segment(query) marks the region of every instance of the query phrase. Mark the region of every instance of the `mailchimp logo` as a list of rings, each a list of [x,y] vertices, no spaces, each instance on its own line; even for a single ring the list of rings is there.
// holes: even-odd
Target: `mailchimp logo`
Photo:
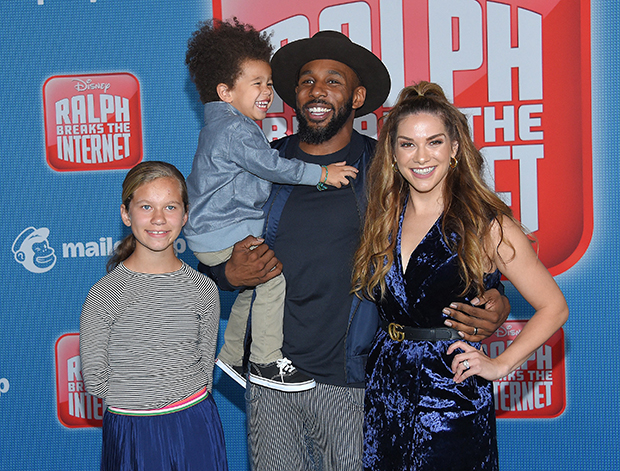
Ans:
[[[52,269],[56,263],[57,259],[54,249],[49,244],[47,239],[49,235],[49,229],[44,227],[37,229],[33,227],[28,227],[20,233],[14,241],[12,246],[12,250],[15,260],[22,265],[29,271],[33,273],[44,273]]]
[[[101,257],[106,258],[111,256],[121,242],[120,240],[114,241],[113,237],[107,236],[102,236],[95,240],[77,241],[70,241],[58,243],[58,253],[51,247],[47,239],[51,230],[45,227],[37,229],[33,227],[28,227],[20,233],[14,241],[12,247],[15,260],[21,264],[29,271],[33,273],[44,273],[50,270],[56,265],[57,257],[69,260],[80,260],[95,257]],[[177,238],[174,244],[175,253],[182,254],[187,250],[186,241],[182,238]]]

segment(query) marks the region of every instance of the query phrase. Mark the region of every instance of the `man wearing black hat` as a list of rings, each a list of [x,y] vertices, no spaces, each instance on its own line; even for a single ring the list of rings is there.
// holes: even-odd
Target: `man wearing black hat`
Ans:
[[[374,153],[375,141],[353,130],[353,118],[370,113],[383,104],[390,90],[389,74],[383,63],[373,54],[338,32],[322,31],[310,38],[288,43],[271,58],[274,87],[281,98],[295,109],[299,126],[298,133],[273,142],[282,156],[324,165],[344,161],[360,170],[357,177],[349,186],[322,191],[302,186],[275,185],[266,206],[266,244],[260,245],[261,239],[247,238],[237,244],[231,258],[218,275],[220,286],[251,286],[275,276],[283,267],[287,282],[284,322],[283,352],[299,369],[316,380],[316,388],[303,392],[287,393],[250,384],[247,394],[249,441],[253,470],[358,470],[362,468],[362,447],[364,368],[371,341],[378,326],[378,318],[374,304],[350,295],[352,258],[358,243],[366,206],[365,174]],[[455,328],[463,331],[467,340],[478,340],[491,334],[508,317],[509,305],[496,291],[492,299],[496,311],[457,306],[475,317],[471,318],[454,310]],[[266,245],[273,248],[281,263]]]

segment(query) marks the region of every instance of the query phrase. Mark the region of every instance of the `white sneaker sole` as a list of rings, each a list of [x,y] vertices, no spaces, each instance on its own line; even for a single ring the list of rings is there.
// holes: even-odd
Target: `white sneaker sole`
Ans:
[[[249,381],[253,384],[261,385],[268,388],[285,392],[296,392],[305,391],[316,387],[316,383],[314,379],[301,383],[284,383],[276,381],[271,380],[263,377],[254,375],[251,372],[249,375]]]
[[[238,374],[238,372],[234,370],[231,366],[224,362],[216,358],[215,363],[216,367],[217,366],[237,383],[245,389],[247,381],[246,378]]]

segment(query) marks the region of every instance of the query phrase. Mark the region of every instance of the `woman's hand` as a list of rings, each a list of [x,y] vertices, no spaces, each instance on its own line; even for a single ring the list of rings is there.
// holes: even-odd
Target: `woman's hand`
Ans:
[[[462,349],[463,353],[458,353],[453,359],[451,366],[452,371],[455,375],[452,379],[457,383],[461,383],[470,376],[477,375],[491,381],[504,377],[509,373],[506,367],[500,364],[499,360],[489,358],[483,351],[476,348],[463,341],[457,341],[449,346],[447,353],[449,355],[453,353],[458,349]]]

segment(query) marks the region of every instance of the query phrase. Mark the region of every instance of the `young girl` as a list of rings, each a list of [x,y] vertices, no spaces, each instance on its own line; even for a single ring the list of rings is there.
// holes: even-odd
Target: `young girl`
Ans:
[[[84,304],[80,322],[80,350],[84,380],[88,392],[105,400],[108,407],[103,420],[102,470],[227,470],[223,432],[216,406],[211,395],[213,368],[219,318],[219,296],[213,282],[187,265],[176,257],[173,245],[187,220],[188,195],[183,175],[167,162],[142,162],[129,171],[123,183],[121,219],[133,232],[123,240],[108,264],[109,273],[92,287]]]
[[[271,148],[261,129],[254,121],[264,119],[273,99],[270,60],[272,48],[267,34],[256,31],[252,26],[238,22],[236,18],[229,22],[215,21],[205,23],[191,36],[186,57],[189,70],[204,104],[205,124],[200,133],[198,147],[187,183],[191,203],[188,222],[184,232],[188,245],[201,263],[215,267],[231,258],[234,244],[250,235],[260,237],[264,229],[264,205],[271,191],[272,183],[316,185],[318,191],[326,190],[328,184],[339,188],[357,175],[357,169],[342,162],[325,166],[280,157],[279,152]],[[251,289],[241,290],[232,308],[225,333],[225,342],[218,356],[217,365],[243,387],[246,383],[243,366],[246,327],[251,306],[252,341],[249,360],[249,381],[266,387],[291,392],[307,390],[315,387],[315,381],[301,372],[282,354],[285,283],[283,274]],[[317,100],[317,108],[331,106],[323,101]]]
[[[498,466],[492,381],[507,375],[516,369],[567,320],[568,309],[561,291],[532,248],[530,242],[508,208],[482,181],[483,158],[471,140],[466,117],[446,99],[440,86],[423,81],[415,86],[405,88],[387,118],[381,131],[375,158],[369,171],[369,202],[361,244],[355,259],[354,292],[376,300],[383,326],[376,334],[368,360],[365,405],[364,467],[373,470],[496,470]],[[467,302],[482,292],[499,284],[500,273],[507,277],[536,311],[521,333],[502,354],[493,359],[486,356],[477,344],[463,342],[456,331],[443,327],[447,316],[441,312],[446,299]]]

